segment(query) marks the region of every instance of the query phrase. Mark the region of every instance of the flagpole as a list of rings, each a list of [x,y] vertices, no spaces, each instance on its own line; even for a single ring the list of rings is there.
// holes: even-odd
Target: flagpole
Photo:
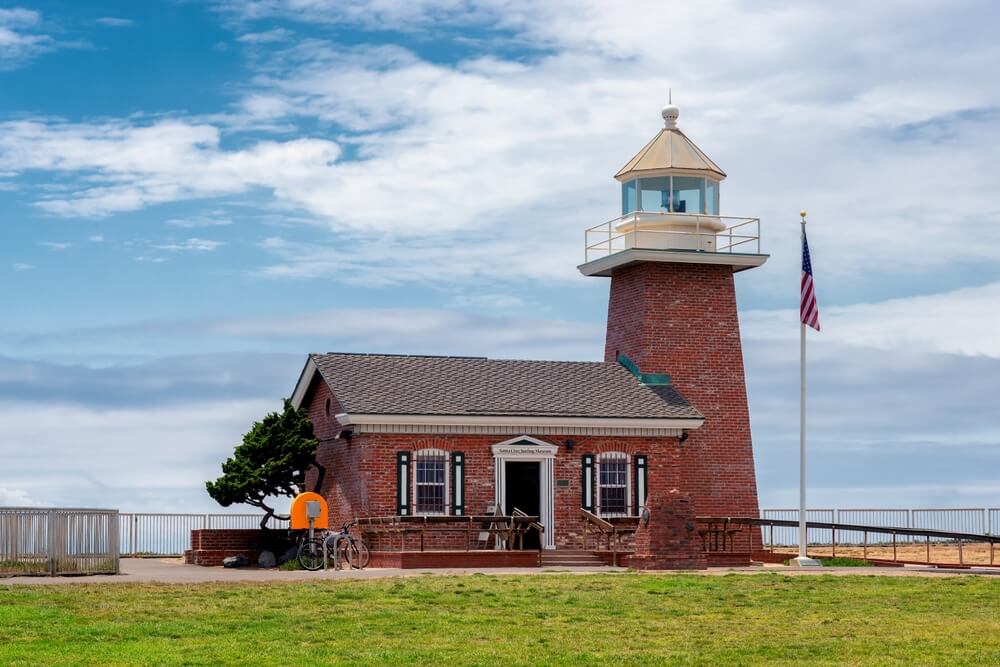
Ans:
[[[806,396],[807,392],[806,357],[806,325],[800,316],[800,453],[799,480],[799,553],[798,557],[789,562],[793,565],[804,567],[811,567],[820,566],[819,562],[807,556],[806,463]],[[801,221],[800,244],[802,253],[804,253],[805,241],[806,211],[800,211]]]

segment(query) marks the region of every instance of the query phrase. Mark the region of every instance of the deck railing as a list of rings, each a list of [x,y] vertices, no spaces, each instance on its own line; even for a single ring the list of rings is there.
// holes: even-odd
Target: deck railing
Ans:
[[[423,553],[428,542],[428,535],[438,538],[433,541],[434,550],[466,551],[491,548],[509,550],[524,549],[524,534],[533,529],[539,531],[539,538],[544,529],[537,516],[528,515],[515,509],[513,515],[448,515],[360,517],[354,522],[372,547],[372,542],[385,538],[385,544],[378,543],[379,551],[405,551],[412,546]],[[442,547],[442,542],[447,543],[450,536],[452,548]]]

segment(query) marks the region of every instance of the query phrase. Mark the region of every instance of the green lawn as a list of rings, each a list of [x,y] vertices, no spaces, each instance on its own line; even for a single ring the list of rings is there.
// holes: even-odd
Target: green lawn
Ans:
[[[334,662],[434,664],[594,664],[610,662],[652,664],[808,664],[1000,665],[1000,578],[978,577],[932,578],[917,577],[736,575],[721,576],[611,574],[603,575],[426,577],[280,584],[0,586],[0,664],[219,664],[320,665]]]

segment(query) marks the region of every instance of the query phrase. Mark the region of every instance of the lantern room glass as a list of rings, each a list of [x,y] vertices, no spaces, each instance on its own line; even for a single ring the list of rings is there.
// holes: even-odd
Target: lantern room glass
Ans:
[[[709,178],[682,176],[667,176],[663,177],[635,179],[622,183],[622,216],[636,211],[668,213],[666,212],[696,214],[719,215],[720,183]]]

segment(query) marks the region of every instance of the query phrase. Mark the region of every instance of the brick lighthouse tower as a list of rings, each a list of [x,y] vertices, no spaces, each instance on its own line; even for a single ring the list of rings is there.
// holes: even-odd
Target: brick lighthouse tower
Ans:
[[[623,361],[626,356],[643,374],[668,374],[673,385],[705,416],[704,426],[681,438],[675,478],[682,493],[689,495],[699,516],[758,516],[758,503],[734,280],[734,273],[762,265],[769,257],[759,249],[759,219],[720,216],[720,185],[727,175],[677,127],[678,108],[671,104],[662,109],[664,127],[614,176],[622,185],[621,217],[587,230],[585,263],[578,267],[584,275],[611,277],[605,353],[605,362]]]

